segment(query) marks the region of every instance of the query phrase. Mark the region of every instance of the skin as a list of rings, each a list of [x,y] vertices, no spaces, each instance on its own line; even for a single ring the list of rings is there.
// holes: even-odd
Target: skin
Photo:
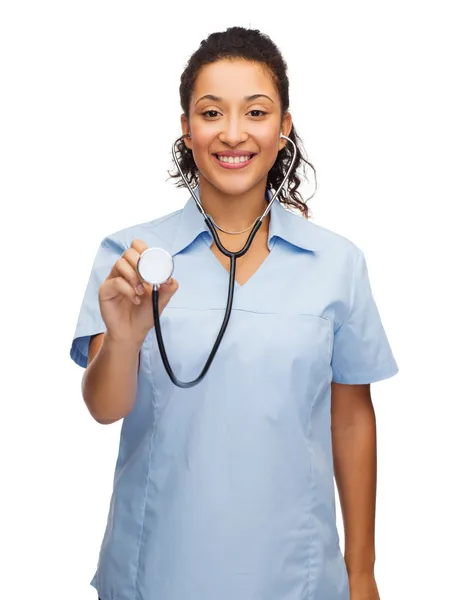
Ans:
[[[279,137],[281,132],[288,136],[292,126],[292,119],[289,112],[283,114],[279,95],[268,69],[261,64],[243,60],[221,60],[203,67],[196,80],[190,103],[189,118],[182,114],[181,119],[182,133],[191,133],[192,139],[185,139],[185,143],[192,151],[199,173],[199,185],[201,201],[205,209],[220,227],[229,231],[241,231],[249,227],[266,208],[265,193],[268,172],[274,163],[278,153],[286,144],[286,140]],[[248,168],[236,171],[224,169],[217,164],[211,154],[226,150],[242,150],[257,154]],[[221,232],[220,236],[230,250],[242,248],[249,234],[230,236]],[[257,239],[262,243],[268,238],[269,214],[258,232]],[[248,101],[244,98],[256,94],[267,96]],[[220,102],[203,97],[210,94],[219,97]]]
[[[350,600],[380,600],[374,573],[375,553],[375,520],[376,498],[377,463],[375,414],[371,397],[370,384],[349,385],[331,382],[331,420],[334,472],[341,506],[345,536],[345,550],[344,555],[350,584]]]
[[[229,231],[240,231],[250,226],[264,210],[267,173],[275,162],[278,151],[284,147],[286,140],[280,138],[280,132],[288,136],[293,125],[290,112],[282,113],[279,94],[266,67],[258,63],[237,59],[233,60],[220,60],[203,67],[197,77],[191,98],[188,116],[181,115],[181,127],[184,134],[191,133],[191,139],[185,139],[186,146],[191,149],[199,172],[199,186],[202,205],[220,227]],[[335,478],[342,510],[345,534],[345,558],[349,579],[351,600],[380,600],[374,576],[375,549],[374,544],[376,484],[376,425],[369,384],[351,385],[332,383],[331,422]],[[237,261],[237,275],[245,282],[259,266],[268,253],[267,243],[269,227],[268,215],[248,252]],[[257,154],[249,167],[236,171],[223,169],[214,162],[213,153],[232,149],[246,150]],[[248,233],[233,236],[219,232],[221,242],[230,250],[239,250],[247,240]],[[228,270],[230,262],[213,245],[212,250]],[[248,101],[245,97],[257,94],[268,95]],[[203,98],[207,95],[213,95],[221,99]]]

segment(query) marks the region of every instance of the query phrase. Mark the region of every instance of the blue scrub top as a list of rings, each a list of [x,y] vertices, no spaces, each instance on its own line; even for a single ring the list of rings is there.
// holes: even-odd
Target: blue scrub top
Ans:
[[[109,512],[96,572],[91,582],[102,600],[349,600],[348,579],[336,525],[330,406],[332,381],[347,384],[370,383],[393,376],[399,371],[373,299],[364,254],[352,241],[287,210],[276,199],[271,208],[268,245],[271,253],[245,285],[236,284],[232,316],[209,372],[199,385],[183,390],[171,383],[160,357],[154,328],[149,332],[141,348],[137,395],[133,410],[123,420]],[[230,275],[211,251],[212,235],[191,196],[183,209],[149,222],[129,227],[104,238],[95,257],[70,350],[71,359],[86,368],[89,337],[106,330],[98,305],[98,288],[135,237],[172,253],[179,289],[161,315],[162,331],[169,360],[179,380],[195,380],[204,366],[223,322]]]

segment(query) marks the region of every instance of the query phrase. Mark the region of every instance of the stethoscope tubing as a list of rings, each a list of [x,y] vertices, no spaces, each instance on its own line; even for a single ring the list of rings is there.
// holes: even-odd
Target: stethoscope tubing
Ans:
[[[175,150],[176,144],[189,134],[185,134],[177,139],[172,147],[172,152],[175,163],[180,174],[196,203],[205,220],[207,225],[211,232],[216,245],[220,252],[230,258],[230,270],[228,295],[225,316],[218,335],[211,352],[199,376],[192,381],[186,382],[180,381],[174,374],[168,359],[163,340],[158,307],[159,295],[159,285],[153,285],[152,296],[152,304],[154,321],[158,346],[165,369],[171,380],[175,385],[181,388],[190,388],[200,383],[207,373],[218,350],[228,324],[232,311],[235,285],[236,260],[245,254],[249,249],[255,236],[262,225],[264,219],[271,209],[271,207],[289,176],[296,158],[296,145],[292,140],[282,134],[280,135],[291,143],[294,150],[291,163],[283,180],[273,196],[264,212],[256,221],[243,248],[236,252],[229,251],[222,244],[211,216],[206,214],[197,196],[192,189],[179,164]]]

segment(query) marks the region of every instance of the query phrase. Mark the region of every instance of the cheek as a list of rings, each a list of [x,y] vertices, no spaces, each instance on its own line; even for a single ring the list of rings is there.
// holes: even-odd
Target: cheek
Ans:
[[[259,141],[261,151],[262,155],[262,158],[266,163],[268,170],[272,167],[277,157],[279,150],[279,131],[276,131],[272,136],[268,136]]]
[[[214,133],[212,124],[207,123],[198,118],[193,117],[191,121],[191,125],[190,129],[192,134],[193,144],[202,147],[207,145],[208,141],[212,139]]]
[[[263,150],[267,152],[275,152],[279,150],[280,132],[280,128],[277,126],[269,130],[260,138],[259,142]]]
[[[212,137],[197,130],[193,128],[192,133],[192,150],[196,163],[198,160],[202,161],[206,161]]]

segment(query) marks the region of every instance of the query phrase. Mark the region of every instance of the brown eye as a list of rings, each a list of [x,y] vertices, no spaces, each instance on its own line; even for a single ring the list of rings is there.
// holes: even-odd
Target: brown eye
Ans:
[[[209,110],[202,113],[203,116],[208,116],[208,118],[210,118],[214,117],[219,114],[218,111],[213,110]],[[212,114],[213,113],[215,114]]]

